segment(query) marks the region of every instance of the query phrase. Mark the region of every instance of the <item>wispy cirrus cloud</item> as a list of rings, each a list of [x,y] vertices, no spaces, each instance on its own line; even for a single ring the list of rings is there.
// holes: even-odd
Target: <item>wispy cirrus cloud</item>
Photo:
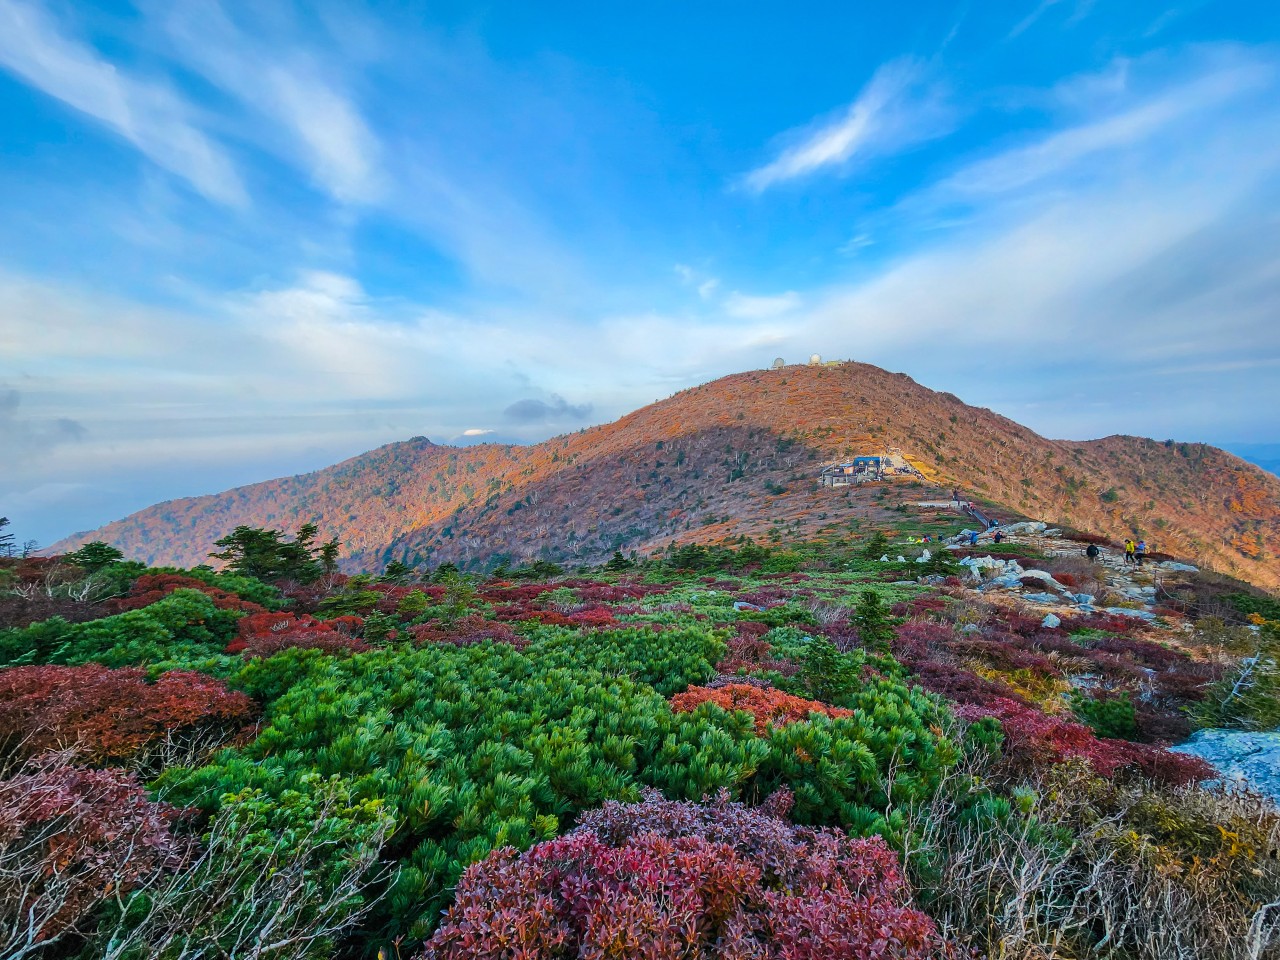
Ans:
[[[33,86],[89,116],[130,142],[153,162],[184,179],[210,200],[234,207],[246,206],[249,198],[235,168],[223,148],[197,128],[190,105],[167,85],[140,77],[103,58],[93,47],[72,36],[43,8],[17,0],[0,0],[0,64]]]
[[[1237,99],[1266,89],[1276,81],[1276,64],[1231,49],[1208,52],[1192,74],[1158,92],[1146,95],[1129,89],[1132,63],[1120,61],[1100,75],[1089,76],[1055,90],[1055,96],[1075,108],[1088,111],[1083,119],[1029,143],[1009,149],[990,158],[974,162],[940,183],[936,192],[966,195],[987,195],[1018,190],[1080,166],[1104,154],[1134,149],[1172,127],[1180,127],[1192,118]],[[1089,100],[1107,100],[1100,108]]]
[[[283,150],[307,168],[314,182],[341,203],[374,200],[380,189],[378,163],[380,144],[350,94],[342,89],[334,58],[322,62],[295,37],[263,37],[238,26],[216,0],[200,0],[163,7],[163,26],[181,61],[239,100],[247,110],[266,117],[284,136]]]
[[[735,290],[724,301],[723,308],[728,315],[735,318],[755,320],[773,318],[794,312],[803,302],[801,295],[795,291],[789,291],[776,295],[747,295]]]
[[[822,170],[842,168],[855,158],[887,153],[947,134],[953,128],[954,114],[945,104],[937,88],[929,83],[920,64],[910,59],[899,59],[881,66],[853,102],[833,117],[827,117],[783,134],[781,140],[787,143],[774,159],[748,173],[741,182],[747,189],[758,193],[779,183],[812,175]]]

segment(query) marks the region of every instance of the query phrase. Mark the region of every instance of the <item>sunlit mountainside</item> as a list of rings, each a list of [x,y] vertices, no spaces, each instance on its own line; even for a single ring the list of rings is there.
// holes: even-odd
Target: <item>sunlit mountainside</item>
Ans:
[[[835,366],[796,366],[733,375],[687,390],[609,423],[530,446],[485,444],[460,448],[436,445],[423,437],[388,445],[315,473],[263,482],[217,494],[165,502],[54,546],[54,551],[99,538],[149,562],[189,565],[205,562],[208,545],[240,524],[290,529],[315,521],[323,538],[339,537],[348,569],[373,568],[391,559],[450,561],[469,568],[534,558],[596,562],[618,549],[645,553],[674,541],[767,535],[773,529],[805,534],[875,517],[905,493],[900,485],[824,490],[815,481],[822,464],[854,454],[899,449],[928,479],[1011,511],[1117,538],[1138,532],[1161,551],[1187,557],[1266,586],[1280,585],[1280,479],[1212,446],[1120,436],[1085,442],[1048,440],[1004,417],[870,365],[849,362]]]

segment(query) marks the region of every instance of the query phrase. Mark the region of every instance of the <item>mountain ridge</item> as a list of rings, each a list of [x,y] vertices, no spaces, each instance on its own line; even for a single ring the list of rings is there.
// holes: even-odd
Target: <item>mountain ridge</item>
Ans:
[[[795,366],[734,374],[684,390],[604,424],[526,446],[488,443],[454,448],[419,437],[386,445],[312,473],[270,480],[206,496],[167,501],[54,545],[61,550],[97,538],[143,560],[188,565],[204,561],[213,541],[240,524],[293,529],[307,521],[344,543],[344,563],[351,568],[375,568],[393,558],[476,566],[538,558],[595,563],[616,549],[650,552],[674,541],[769,535],[770,531],[831,535],[868,529],[914,492],[902,482],[832,490],[817,486],[819,465],[853,455],[896,449],[929,481],[1002,506],[1009,511],[1118,538],[1135,532],[1167,551],[1271,588],[1280,586],[1280,479],[1234,455],[1207,445],[1116,435],[1088,441],[1049,440],[1008,418],[871,365],[849,362],[834,366]]]

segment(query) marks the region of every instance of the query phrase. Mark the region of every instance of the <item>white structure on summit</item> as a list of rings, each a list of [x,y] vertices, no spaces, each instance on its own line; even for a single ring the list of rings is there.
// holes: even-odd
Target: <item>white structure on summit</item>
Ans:
[[[822,359],[820,355],[816,353],[810,356],[809,363],[810,366],[814,366],[821,365]]]
[[[785,362],[782,357],[778,357],[773,361],[772,365],[772,369],[776,370],[781,369],[785,366]]]

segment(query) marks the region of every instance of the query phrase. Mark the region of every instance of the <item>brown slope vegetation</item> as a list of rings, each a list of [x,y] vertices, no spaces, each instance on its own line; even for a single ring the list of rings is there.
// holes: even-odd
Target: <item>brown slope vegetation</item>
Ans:
[[[463,448],[439,447],[422,438],[390,445],[316,473],[243,487],[222,494],[163,503],[57,546],[102,538],[147,561],[191,564],[203,561],[211,543],[238,524],[293,528],[308,520],[319,524],[322,536],[338,535],[352,565],[374,568],[392,557],[477,564],[497,557],[599,560],[617,547],[646,551],[674,540],[708,539],[780,529],[794,533],[875,519],[906,492],[900,486],[834,492],[817,488],[814,478],[821,463],[854,454],[899,447],[933,480],[1003,505],[1011,511],[1116,537],[1139,531],[1156,549],[1193,559],[1268,587],[1280,587],[1280,480],[1214,447],[1123,437],[1084,442],[1047,440],[1010,420],[870,365],[849,363],[834,367],[794,367],[737,374],[682,392],[609,423],[527,447],[489,444]]]

